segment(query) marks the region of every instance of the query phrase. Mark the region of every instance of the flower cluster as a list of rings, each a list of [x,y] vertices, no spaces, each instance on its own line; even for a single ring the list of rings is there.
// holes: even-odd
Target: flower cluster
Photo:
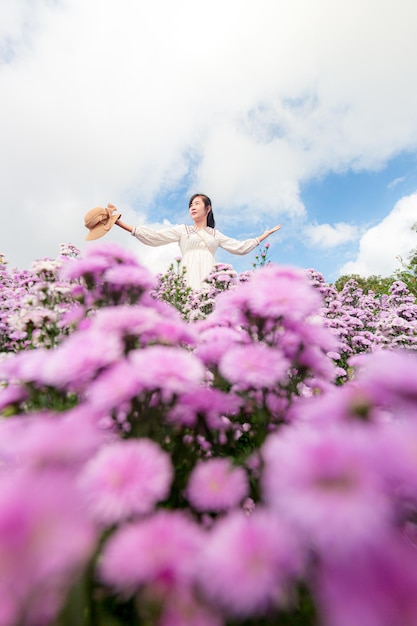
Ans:
[[[417,304],[415,298],[409,291],[404,282],[398,281],[393,282],[387,295],[376,296],[371,290],[365,295],[354,279],[348,279],[340,293],[333,287],[325,283],[323,277],[317,272],[310,270],[308,274],[312,284],[319,290],[323,298],[323,304],[320,311],[325,320],[325,324],[334,331],[339,340],[339,345],[334,357],[341,369],[342,376],[346,376],[346,370],[347,360],[353,355],[360,353],[370,353],[383,348],[388,349],[404,348],[417,350]]]
[[[319,274],[269,264],[239,278],[229,266],[217,266],[201,293],[178,296],[182,272],[176,272],[175,303],[169,304],[170,281],[159,281],[118,246],[97,244],[84,257],[69,253],[56,264],[38,263],[24,296],[37,284],[49,283],[48,307],[59,310],[55,323],[60,332],[52,343],[48,334],[18,345],[3,340],[0,373],[0,626],[77,623],[92,624],[148,624],[152,626],[267,626],[278,623],[330,626],[417,624],[417,368],[415,304],[402,283],[396,282],[386,298],[365,297],[351,282],[339,295]],[[2,281],[19,299],[21,284],[3,269]],[[54,298],[54,285],[65,286],[65,306]],[[1,320],[8,326],[14,314],[3,305]],[[182,314],[192,297],[199,303],[188,317]]]
[[[59,276],[60,269],[65,259],[79,257],[79,249],[67,244],[62,244],[60,257],[56,260],[44,259],[33,262],[30,270],[20,271],[14,270],[9,274],[6,263],[0,264],[0,350],[14,352],[30,348],[41,347],[52,348],[72,329],[72,318],[77,307],[77,303],[73,296],[73,288],[66,280],[62,280]]]

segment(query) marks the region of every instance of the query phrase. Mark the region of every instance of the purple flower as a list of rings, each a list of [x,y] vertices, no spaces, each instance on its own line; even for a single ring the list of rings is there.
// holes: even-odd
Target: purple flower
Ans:
[[[168,495],[173,475],[173,470],[169,456],[153,440],[141,439],[113,443],[103,448],[86,466],[82,474],[80,482],[82,490],[86,497],[94,517],[103,524],[110,524],[119,522],[133,516],[150,512],[159,501],[165,499]]]
[[[365,426],[341,424],[313,429],[304,427],[287,429],[269,437],[263,447],[262,454],[265,465],[262,480],[265,499],[275,510],[280,512],[304,538],[316,548],[326,551],[349,551],[351,546],[364,542],[384,530],[390,522],[392,511],[384,491],[382,478],[375,467],[372,430]]]
[[[0,600],[0,624],[23,623],[36,626],[41,623],[53,623],[63,595],[72,583],[73,577],[89,558],[95,542],[95,534],[85,516],[78,496],[67,478],[59,474],[39,473],[32,475],[22,472],[1,478],[0,483]]]
[[[221,359],[219,365],[219,370],[223,377],[243,388],[254,388],[258,389],[274,387],[279,382],[285,383],[288,377],[289,362],[285,359],[279,351],[260,344],[253,344],[248,346],[240,346],[234,347],[227,351]]]
[[[397,420],[396,419],[378,424],[378,429],[375,435],[375,462],[379,464],[381,475],[386,479],[387,489],[399,506],[417,507],[417,421],[413,419]]]
[[[184,513],[177,511],[160,511],[144,520],[124,526],[111,537],[105,546],[99,564],[100,575],[103,581],[123,593],[131,594],[143,585],[166,592],[185,586],[189,586],[195,577],[198,557],[203,543],[203,536],[198,526]]]
[[[210,429],[217,429],[224,430],[225,426],[224,422],[222,418],[226,415],[230,416],[234,415],[238,412],[242,402],[240,398],[234,394],[226,393],[214,387],[202,387],[198,392],[192,391],[181,394],[169,414],[169,420],[175,423],[191,426],[195,425],[199,416],[203,415]]]
[[[243,331],[222,326],[209,327],[205,330],[204,325],[200,333],[199,342],[195,354],[208,366],[217,365],[221,357],[233,346],[241,344],[248,344],[250,340],[248,335]]]
[[[349,363],[357,367],[356,379],[360,384],[365,393],[378,405],[382,405],[400,408],[407,414],[410,410],[415,413],[417,401],[417,358],[414,352],[406,351],[391,351],[381,350],[370,355],[358,355],[350,359]]]
[[[96,374],[99,370],[118,360],[123,353],[123,344],[118,336],[91,330],[76,332],[66,339],[56,350],[48,352],[39,373],[38,381],[44,384],[61,388],[79,389],[84,387]]]
[[[28,391],[24,388],[20,386],[11,384],[6,387],[0,387],[0,414],[6,409],[15,405],[19,405],[28,398]]]
[[[108,412],[130,401],[140,393],[144,388],[140,378],[140,373],[126,360],[122,360],[112,365],[101,373],[95,380],[90,383],[86,394],[89,405],[99,412],[104,413]]]
[[[160,390],[163,397],[169,399],[174,395],[189,391],[195,387],[201,385],[205,377],[205,369],[197,357],[184,349],[174,347],[160,346],[156,345],[133,351],[129,355],[130,362],[137,371],[144,388],[151,390]]]
[[[352,626],[352,624],[371,626],[413,625],[417,623],[417,554],[415,548],[395,535],[388,534],[366,549],[361,548],[348,553],[341,559],[339,554],[334,560],[330,556],[322,561],[313,582],[315,594],[319,609],[320,623],[324,626]]]
[[[103,276],[103,282],[106,283],[114,288],[120,287],[124,289],[131,287],[138,288],[142,291],[155,287],[156,283],[156,278],[144,267],[137,265],[120,265],[106,270]]]
[[[14,355],[0,363],[0,375],[6,379],[13,379],[60,388],[81,389],[95,376],[98,370],[108,365],[119,358],[123,353],[123,345],[120,339],[115,335],[87,330],[74,333],[70,336],[59,346],[53,350],[42,349],[30,350]]]
[[[60,274],[65,280],[75,280],[87,275],[90,275],[98,278],[109,265],[108,261],[105,257],[97,256],[89,256],[87,254],[85,259],[68,259],[63,265]]]
[[[289,580],[300,570],[300,557],[298,549],[294,544],[291,534],[275,517],[263,510],[257,509],[248,517],[241,511],[231,513],[213,526],[204,545],[199,564],[199,580],[204,595],[212,602],[222,607],[229,615],[244,616],[260,613],[281,600],[285,602]]]
[[[109,268],[117,264],[122,264],[137,266],[138,264],[138,259],[134,253],[119,245],[108,241],[100,241],[87,248],[85,254],[85,258],[102,258],[106,260]]]
[[[243,468],[239,467],[233,467],[229,460],[225,458],[214,458],[212,459],[198,462],[190,476],[187,488],[187,497],[191,505],[199,512],[224,511],[236,506],[248,495],[249,489],[247,477]]]
[[[15,416],[11,419],[0,423],[0,456],[4,458],[11,456],[13,464],[17,463],[22,466],[40,470],[48,468],[56,470],[68,468],[76,469],[95,452],[102,443],[105,435],[84,413],[78,415],[69,413],[64,415],[57,414],[33,413],[28,416],[21,417]]]
[[[108,307],[99,310],[93,320],[94,329],[107,333],[118,333],[125,342],[131,342],[131,338],[136,338],[141,345],[158,342],[167,345],[187,344],[194,345],[197,337],[195,330],[188,324],[181,320],[175,309],[167,306],[163,312],[158,310],[155,306],[135,306],[120,305],[120,306]]]
[[[287,317],[301,320],[318,311],[322,303],[320,294],[310,286],[303,272],[294,268],[270,264],[256,271],[252,281],[248,285],[248,306],[252,314],[265,318],[275,318]]]

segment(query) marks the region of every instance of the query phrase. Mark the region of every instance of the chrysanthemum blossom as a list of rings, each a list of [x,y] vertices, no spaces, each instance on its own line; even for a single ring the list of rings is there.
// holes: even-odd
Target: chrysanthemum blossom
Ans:
[[[357,355],[350,359],[350,364],[359,367],[356,377],[359,384],[374,401],[378,405],[384,405],[388,407],[396,407],[397,413],[399,408],[405,411],[405,415],[411,411],[415,412],[415,407],[417,403],[417,358],[414,351],[388,351],[383,350],[370,354]]]
[[[289,531],[272,515],[264,510],[258,509],[249,516],[240,511],[231,513],[213,526],[205,543],[199,566],[199,579],[202,592],[207,599],[222,607],[229,615],[244,616],[260,613],[284,598],[290,581],[300,570],[301,564],[299,551]]]
[[[92,325],[94,329],[99,329],[107,333],[116,333],[124,339],[137,338],[140,345],[144,345],[157,342],[166,345],[188,344],[193,346],[196,342],[197,336],[195,329],[181,319],[176,309],[168,306],[163,312],[156,309],[156,302],[152,301],[152,306],[135,305],[129,306],[123,305],[107,307],[99,310],[94,317]]]
[[[196,350],[197,355],[207,366],[217,365],[221,357],[231,348],[237,345],[249,343],[250,339],[246,332],[232,328],[217,326],[206,328],[202,328],[199,339],[199,343]]]
[[[84,254],[85,258],[105,258],[108,262],[108,267],[114,266],[115,264],[138,265],[138,259],[134,252],[120,245],[110,241],[103,240],[90,247],[87,247]]]
[[[103,276],[103,282],[115,289],[124,289],[135,288],[143,291],[151,288],[156,285],[156,279],[146,268],[139,265],[125,265],[127,264],[109,268],[106,270]]]
[[[342,560],[339,556],[322,560],[316,572],[313,591],[321,623],[325,626],[344,626],[361,625],[374,626],[413,625],[417,623],[417,553],[414,547],[405,541],[395,533],[388,533],[366,549],[351,551]]]
[[[82,332],[78,331],[69,336],[65,341],[53,351],[49,350],[39,371],[38,380],[44,384],[61,388],[79,389],[84,387],[86,383],[93,378],[100,369],[119,359],[123,352],[123,345],[121,339],[115,335],[108,334],[88,329]]]
[[[393,420],[378,424],[378,431],[375,436],[375,456],[380,468],[381,475],[385,477],[387,484],[387,488],[396,500],[406,502],[409,507],[413,502],[416,507],[417,505],[417,420]]]
[[[199,415],[204,417],[209,428],[224,430],[226,426],[223,419],[224,415],[231,416],[237,413],[243,401],[237,395],[224,392],[214,387],[203,387],[196,393],[194,389],[179,396],[168,417],[171,422],[188,426],[192,426],[196,424]]]
[[[87,275],[98,278],[109,265],[109,261],[105,257],[99,256],[87,256],[83,259],[69,259],[64,263],[60,273],[61,277],[67,280],[75,280]]]
[[[60,469],[75,469],[93,455],[104,439],[104,433],[90,420],[86,416],[82,419],[67,415],[42,413],[28,416],[14,418],[0,423],[0,458],[4,459],[10,457],[18,464],[22,466],[41,469],[50,468],[55,470]]]
[[[133,593],[143,585],[147,585],[159,592],[171,592],[175,589],[190,585],[195,577],[199,554],[203,544],[204,536],[198,525],[182,512],[162,510],[141,521],[124,526],[113,535],[104,547],[99,564],[99,572],[102,580],[122,593],[129,594]]]
[[[163,396],[169,398],[174,394],[184,393],[201,384],[205,376],[205,368],[195,355],[181,348],[155,345],[130,352],[129,357],[130,363],[137,371],[144,388],[148,390],[160,390]]]
[[[86,516],[78,496],[67,477],[60,474],[22,472],[1,478],[0,487],[0,623],[37,625],[41,623],[53,623],[53,615],[46,622],[45,615],[59,608],[57,601],[72,583],[72,578],[90,557],[96,538],[90,522]],[[40,619],[40,611],[45,619]]]
[[[264,464],[262,483],[264,496],[267,502],[290,522],[295,530],[302,533],[305,539],[315,547],[324,551],[348,551],[351,546],[368,541],[370,537],[383,530],[390,524],[392,511],[379,472],[375,466],[373,431],[361,425],[324,425],[320,428],[303,427],[290,429],[269,436],[262,449]]]
[[[225,458],[215,458],[198,462],[190,476],[187,488],[187,496],[190,503],[197,511],[204,512],[214,511],[215,512],[227,510],[238,505],[248,494],[249,490],[247,476],[243,468],[239,467],[233,467],[229,460]]]
[[[273,265],[271,264],[260,269],[255,274],[252,281],[248,285],[248,306],[251,314],[264,318],[271,318],[275,319],[285,317],[292,319],[303,319],[312,314],[317,313],[322,303],[320,293],[310,285],[305,275],[302,271],[295,268]]]
[[[219,370],[223,377],[232,383],[234,383],[244,388],[253,388],[258,389],[275,387],[279,382],[287,382],[289,363],[280,351],[261,344],[253,344],[248,346],[237,346],[232,348],[224,354],[219,363]]]
[[[102,449],[86,466],[80,480],[81,488],[89,504],[91,512],[95,519],[104,524],[116,523],[136,515],[140,515],[150,512],[158,502],[166,498],[169,492],[173,474],[173,470],[169,455],[165,452],[152,440],[141,439],[137,440],[122,441],[110,444]]]
[[[6,387],[0,386],[0,413],[6,409],[15,405],[19,405],[26,400],[29,394],[26,388],[16,385],[12,384]]]
[[[127,360],[120,360],[102,372],[95,380],[91,382],[87,390],[86,394],[89,405],[99,412],[108,412],[126,402],[129,402],[143,390],[144,386],[141,382],[139,375]]]

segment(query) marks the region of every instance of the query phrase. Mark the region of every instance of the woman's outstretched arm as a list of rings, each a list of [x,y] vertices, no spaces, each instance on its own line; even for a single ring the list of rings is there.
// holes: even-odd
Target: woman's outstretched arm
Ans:
[[[142,243],[150,246],[155,247],[172,243],[179,242],[181,237],[181,226],[176,226],[155,230],[146,226],[134,227],[118,219],[115,224],[132,235]]]
[[[132,226],[127,224],[119,219],[115,223],[116,225],[129,232],[132,233],[133,229],[133,227]]]
[[[257,238],[259,242],[260,243],[272,234],[277,231],[281,228],[281,225],[277,225],[271,229],[268,230],[268,229],[264,231],[264,233],[258,237]]]

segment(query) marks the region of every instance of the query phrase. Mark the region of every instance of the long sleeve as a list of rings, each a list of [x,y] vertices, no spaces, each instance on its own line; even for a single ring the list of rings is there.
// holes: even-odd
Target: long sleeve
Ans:
[[[183,228],[182,226],[175,226],[158,230],[155,230],[145,226],[140,226],[138,227],[134,227],[131,234],[141,242],[146,245],[156,247],[172,243],[179,242],[182,234]]]
[[[244,255],[252,251],[259,243],[258,238],[253,238],[241,241],[228,237],[224,235],[220,232],[216,230],[216,238],[219,242],[219,246],[224,249],[228,252],[237,255]]]

